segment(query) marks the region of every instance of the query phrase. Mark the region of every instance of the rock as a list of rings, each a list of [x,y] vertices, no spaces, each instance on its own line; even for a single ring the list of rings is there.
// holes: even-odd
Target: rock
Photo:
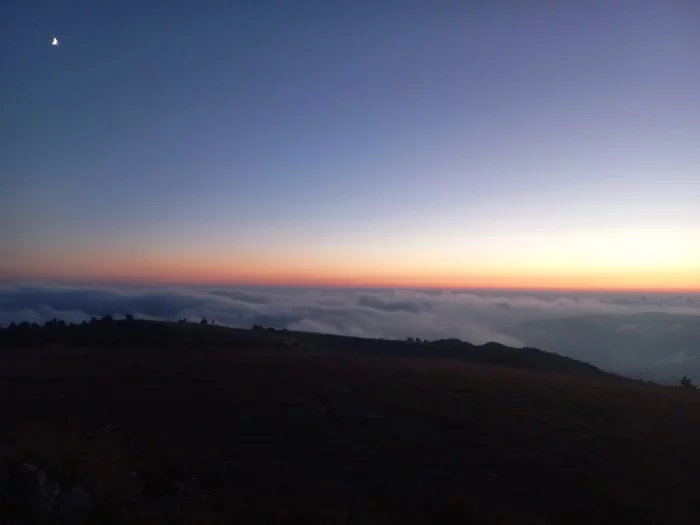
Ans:
[[[206,490],[213,490],[231,484],[237,481],[239,473],[238,465],[235,461],[227,460],[220,463],[213,472],[204,475],[200,477],[200,482]]]
[[[325,416],[327,412],[327,408],[325,406],[321,405],[315,405],[311,410],[311,414],[317,417],[321,417]]]
[[[39,504],[41,508],[41,515],[49,515],[52,509],[55,499],[60,492],[59,482],[54,478],[47,476],[43,471],[39,471],[38,479],[40,483],[39,488]]]
[[[94,502],[89,494],[79,485],[75,485],[70,489],[59,493],[54,500],[50,515],[50,523],[58,525],[77,525],[85,522],[94,507]]]
[[[217,469],[217,475],[222,478],[230,478],[236,475],[238,471],[238,465],[235,461],[231,460],[227,460],[220,464]]]
[[[10,448],[0,444],[0,518],[6,519],[1,523],[51,523],[65,525],[77,525],[83,523],[94,506],[93,500],[85,490],[78,485],[64,485],[59,479],[33,464],[23,461],[21,456]]]
[[[58,481],[50,477],[42,470],[31,464],[19,462],[7,462],[3,468],[1,493],[2,504],[10,514],[26,520],[41,521],[47,517],[51,510],[52,505],[56,496],[59,492]]]

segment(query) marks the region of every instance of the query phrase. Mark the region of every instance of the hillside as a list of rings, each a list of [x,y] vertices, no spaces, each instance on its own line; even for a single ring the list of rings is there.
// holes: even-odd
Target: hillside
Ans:
[[[512,349],[498,345],[474,346],[456,341],[424,342],[382,341],[293,332],[108,319],[74,327],[51,322],[47,327],[18,326],[0,333],[0,459],[12,456],[14,464],[36,465],[64,488],[77,483],[92,501],[89,523],[138,523],[389,524],[393,523],[584,524],[599,522],[646,524],[692,524],[700,522],[700,449],[700,397],[696,392],[623,380],[585,364],[532,349]],[[30,523],[25,502],[16,496],[17,477],[6,459],[0,466],[0,512],[21,517],[13,523]]]
[[[43,326],[25,323],[0,330],[0,345],[18,348],[40,347],[49,344],[62,344],[93,347],[116,347],[123,346],[136,347],[161,346],[184,348],[196,345],[234,346],[238,348],[253,347],[262,342],[284,348],[316,352],[320,352],[324,355],[339,353],[367,356],[430,358],[445,358],[524,369],[557,372],[600,377],[617,377],[581,361],[533,348],[513,348],[493,342],[482,345],[476,345],[455,339],[431,341],[410,340],[404,341],[375,339],[273,329],[256,326],[251,330],[183,322],[174,323],[139,320],[114,320],[110,316],[79,324],[69,324],[59,321],[52,321]]]

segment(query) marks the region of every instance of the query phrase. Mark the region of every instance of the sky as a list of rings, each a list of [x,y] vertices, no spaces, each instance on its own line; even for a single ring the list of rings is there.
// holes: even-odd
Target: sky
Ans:
[[[0,5],[0,275],[4,281],[182,283],[418,287],[700,290],[700,3],[690,0],[620,0],[615,2],[477,1],[218,1],[120,2],[4,0]]]

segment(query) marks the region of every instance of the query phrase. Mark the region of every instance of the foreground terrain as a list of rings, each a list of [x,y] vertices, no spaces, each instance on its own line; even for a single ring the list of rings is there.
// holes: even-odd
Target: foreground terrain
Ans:
[[[0,336],[0,444],[67,485],[80,483],[94,503],[87,521],[95,523],[146,523],[379,524],[402,523],[573,524],[577,523],[700,524],[700,399],[694,390],[637,383],[612,376],[584,364],[530,349],[515,350],[497,345],[475,347],[454,342],[430,343],[372,341],[269,330],[232,330],[223,327],[129,321],[96,322],[80,327],[53,326]],[[0,508],[0,518],[22,510],[7,504]],[[30,518],[20,515],[11,523],[27,523]],[[10,478],[0,476],[7,492]]]

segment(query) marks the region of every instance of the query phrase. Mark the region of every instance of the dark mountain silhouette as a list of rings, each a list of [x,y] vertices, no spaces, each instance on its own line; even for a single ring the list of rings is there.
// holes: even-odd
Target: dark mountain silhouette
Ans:
[[[299,332],[254,326],[252,330],[223,327],[204,322],[196,323],[180,322],[176,323],[138,320],[129,315],[124,320],[116,320],[109,315],[80,324],[68,324],[59,320],[53,320],[41,325],[28,323],[14,324],[0,331],[0,344],[17,348],[28,348],[52,344],[87,346],[93,347],[148,346],[186,347],[194,344],[217,345],[254,346],[261,341],[265,341],[288,347],[336,353],[348,353],[367,356],[380,356],[457,359],[475,363],[493,364],[528,370],[536,370],[623,379],[605,372],[587,363],[534,348],[513,348],[494,342],[476,345],[456,339],[425,341],[410,339],[406,341],[377,339],[332,335],[307,332]]]

